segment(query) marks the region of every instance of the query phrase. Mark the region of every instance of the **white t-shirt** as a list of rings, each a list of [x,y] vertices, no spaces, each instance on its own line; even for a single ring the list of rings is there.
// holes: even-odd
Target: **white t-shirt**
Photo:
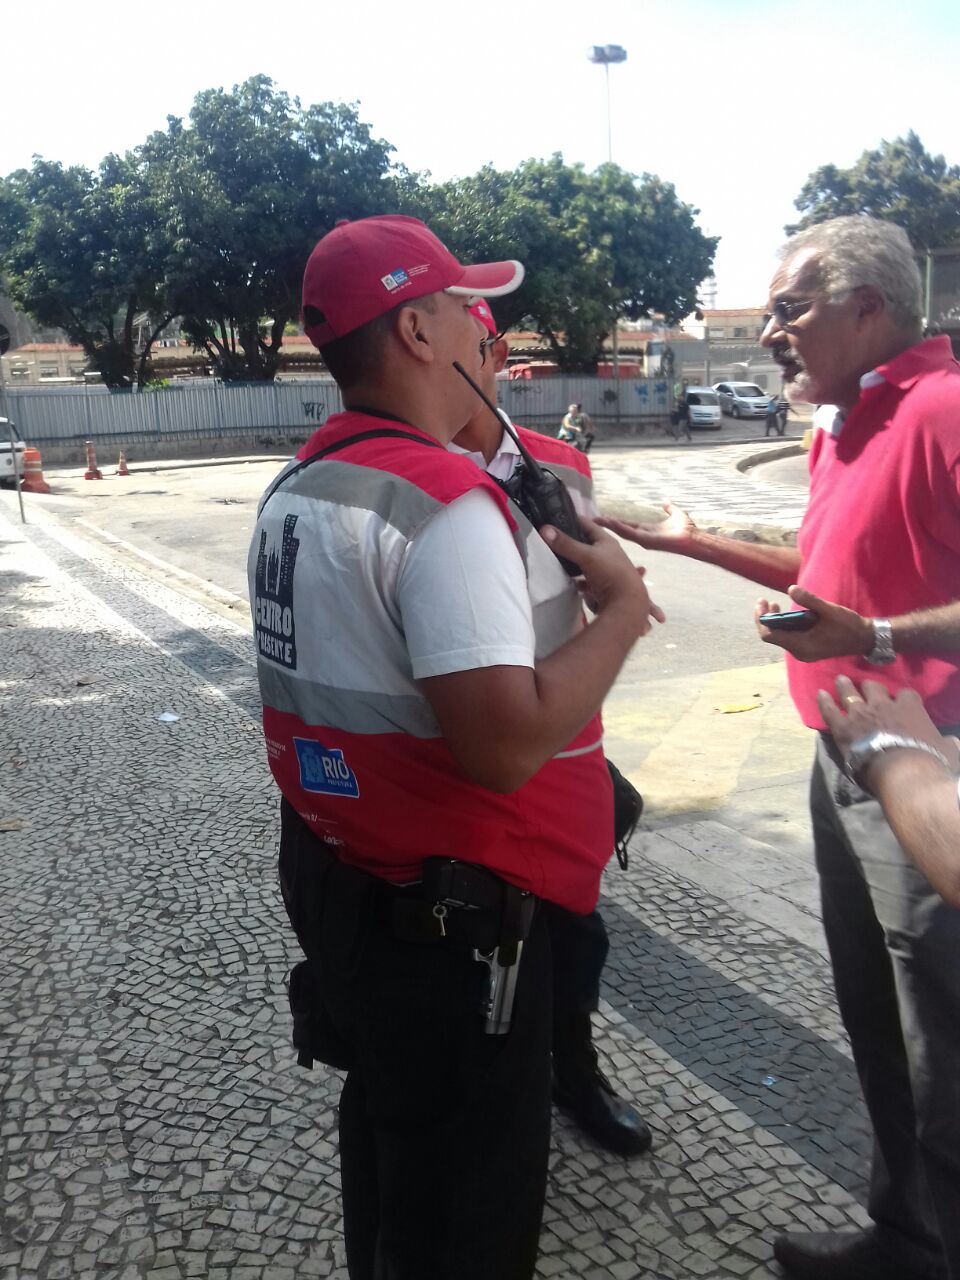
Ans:
[[[397,581],[397,593],[414,679],[496,665],[534,667],[535,641],[530,597],[523,563],[508,525],[489,493],[475,489],[445,506],[409,543]]]

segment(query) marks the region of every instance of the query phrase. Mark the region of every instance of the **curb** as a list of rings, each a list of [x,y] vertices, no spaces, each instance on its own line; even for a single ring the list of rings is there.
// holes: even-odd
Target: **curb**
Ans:
[[[750,455],[736,463],[736,469],[743,473],[762,463],[792,457],[802,456],[806,452],[801,443],[792,445],[782,446],[772,450]]]
[[[273,462],[286,462],[294,456],[290,452],[276,452],[278,453],[209,458],[203,458],[165,461],[158,459],[155,463],[128,466],[128,472],[130,476],[155,474],[163,471]],[[72,474],[77,471],[78,467],[69,465],[55,466],[47,468],[51,474],[66,472]]]
[[[275,461],[285,462],[294,456],[290,451],[279,449],[275,452],[205,458],[157,460],[150,463],[128,464],[129,474],[133,476],[140,474],[147,475],[174,470],[261,463]],[[656,440],[626,439],[595,442],[592,453],[627,449],[671,449],[685,447],[671,437]],[[756,437],[749,437],[697,439],[686,444],[696,449],[705,448],[711,449],[755,443],[762,448],[763,442]],[[51,464],[44,469],[51,474],[76,472],[79,464]],[[779,453],[765,451],[756,455],[756,460],[777,457]],[[785,438],[795,440],[798,447],[802,436]]]

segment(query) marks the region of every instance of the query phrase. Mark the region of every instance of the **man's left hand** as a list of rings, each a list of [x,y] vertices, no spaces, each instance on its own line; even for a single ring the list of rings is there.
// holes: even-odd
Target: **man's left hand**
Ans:
[[[850,609],[824,600],[797,586],[790,586],[788,593],[794,605],[816,613],[818,621],[807,631],[774,630],[757,621],[762,613],[781,612],[779,604],[760,600],[757,605],[755,617],[758,632],[762,641],[785,649],[799,661],[808,662],[843,656],[863,656],[874,648],[874,636],[872,622]]]
[[[847,676],[841,676],[836,679],[835,699],[827,689],[818,691],[818,704],[825,723],[841,754],[845,757],[856,740],[870,733],[877,731],[915,738],[934,747],[947,757],[952,769],[960,771],[960,742],[954,737],[944,737],[929,717],[917,692],[911,689],[901,689],[893,696],[881,683],[865,679],[860,691]],[[876,765],[870,765],[871,773]]]

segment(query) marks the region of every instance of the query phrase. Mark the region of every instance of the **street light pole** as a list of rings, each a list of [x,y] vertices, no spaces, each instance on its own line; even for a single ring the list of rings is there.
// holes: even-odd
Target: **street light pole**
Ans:
[[[612,164],[612,119],[609,71],[610,65],[622,63],[627,60],[627,51],[620,45],[606,45],[604,46],[593,46],[588,56],[589,60],[596,65],[604,65],[606,85],[608,147],[608,162]]]
[[[609,66],[609,62],[604,61],[604,65],[606,88],[607,116],[608,134],[608,163],[612,163],[612,127]]]
[[[609,72],[610,65],[625,62],[627,58],[626,50],[620,45],[607,45],[603,46],[593,46],[588,56],[593,64],[603,65],[605,73],[607,114],[608,152],[608,163],[612,164],[612,119]],[[613,318],[612,345],[612,366],[615,389],[616,420],[619,425],[620,417],[619,348],[618,314],[615,309]]]

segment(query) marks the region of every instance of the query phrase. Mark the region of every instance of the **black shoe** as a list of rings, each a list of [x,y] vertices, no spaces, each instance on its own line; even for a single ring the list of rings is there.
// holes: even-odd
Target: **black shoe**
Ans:
[[[947,1274],[944,1264],[936,1258],[873,1229],[857,1232],[790,1233],[777,1237],[774,1242],[774,1256],[789,1276],[797,1280],[946,1280]]]
[[[635,1156],[646,1152],[652,1144],[651,1131],[634,1108],[618,1096],[601,1073],[597,1071],[575,1088],[567,1088],[554,1078],[553,1097],[557,1106],[568,1115],[600,1145],[609,1151],[622,1156]]]

